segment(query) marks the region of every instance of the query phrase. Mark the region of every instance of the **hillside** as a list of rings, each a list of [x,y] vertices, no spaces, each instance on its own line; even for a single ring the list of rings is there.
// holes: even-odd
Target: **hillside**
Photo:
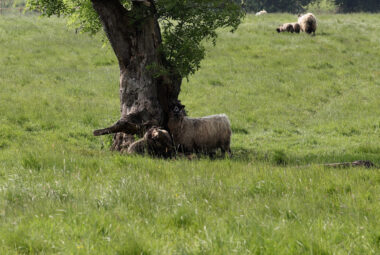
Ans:
[[[65,26],[65,21],[54,18],[42,19],[32,16],[0,16],[0,254],[53,254],[233,254],[378,254],[380,250],[380,173],[379,169],[326,169],[320,164],[366,159],[380,166],[380,14],[324,15],[318,17],[319,25],[316,36],[285,34],[276,34],[276,25],[297,19],[290,14],[272,14],[259,17],[249,15],[235,34],[221,31],[216,47],[207,44],[208,52],[200,70],[183,84],[181,98],[191,117],[225,113],[229,116],[233,129],[232,148],[234,155],[233,159],[163,160],[122,155],[108,151],[111,137],[93,137],[92,131],[110,124],[119,117],[118,70],[116,60],[109,46],[102,47],[101,38],[78,34]]]

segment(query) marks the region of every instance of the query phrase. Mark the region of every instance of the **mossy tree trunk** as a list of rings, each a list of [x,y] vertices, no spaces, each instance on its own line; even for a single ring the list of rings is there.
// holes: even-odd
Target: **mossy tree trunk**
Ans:
[[[178,99],[182,78],[170,72],[171,68],[167,63],[163,54],[161,53],[160,48],[162,42],[160,29],[158,21],[157,12],[153,0],[145,0],[133,1],[130,10],[125,8],[118,0],[91,0],[94,8],[100,18],[107,36],[118,60],[120,71],[120,107],[121,117],[115,124],[107,128],[93,131],[95,136],[121,132],[129,134],[138,134],[142,135],[146,130],[153,126],[167,127],[168,112],[171,104],[178,104]],[[164,73],[158,70],[167,70]]]

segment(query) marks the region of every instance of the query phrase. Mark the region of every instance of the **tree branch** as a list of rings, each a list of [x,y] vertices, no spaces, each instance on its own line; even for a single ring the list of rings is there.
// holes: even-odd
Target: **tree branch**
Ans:
[[[142,134],[147,130],[153,126],[157,126],[160,124],[156,121],[154,120],[149,121],[139,124],[137,124],[139,116],[137,115],[131,114],[126,117],[119,120],[116,123],[109,127],[102,129],[96,130],[93,132],[94,136],[98,136],[122,132],[132,135],[135,134]]]
[[[122,119],[118,121],[113,125],[107,128],[103,129],[96,130],[93,132],[94,136],[98,136],[116,133],[120,132],[124,132],[128,134],[135,134],[139,132],[141,130],[140,129],[139,125],[129,122],[126,120],[122,120]]]
[[[371,168],[376,166],[370,161],[364,160],[357,160],[359,161],[350,162],[336,163],[332,163],[324,164],[325,167],[341,168],[352,167],[360,167]]]

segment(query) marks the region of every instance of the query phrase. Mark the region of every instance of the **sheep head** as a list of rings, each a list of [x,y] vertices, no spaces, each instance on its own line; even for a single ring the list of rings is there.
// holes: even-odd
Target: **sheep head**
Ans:
[[[159,127],[154,126],[148,130],[144,136],[144,139],[147,140],[157,141],[161,139],[162,139],[162,137],[168,138],[167,137],[171,138],[170,137],[169,133],[165,130],[164,129],[160,129]]]
[[[154,126],[154,127],[148,130],[144,136],[144,140],[147,142],[148,148],[148,153],[155,156],[159,156],[167,158],[167,157],[171,157],[174,151],[172,139],[169,133],[165,130]]]
[[[186,113],[184,109],[184,106],[179,104],[180,105],[174,105],[171,110],[169,114],[169,118],[176,120],[179,120],[183,119],[186,115]]]

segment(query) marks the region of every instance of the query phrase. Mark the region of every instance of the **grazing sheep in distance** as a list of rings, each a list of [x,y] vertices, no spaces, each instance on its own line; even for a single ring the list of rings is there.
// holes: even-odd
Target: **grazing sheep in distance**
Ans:
[[[294,32],[299,33],[300,33],[300,28],[301,30],[300,25],[300,24],[296,22],[294,23],[292,23],[294,31]]]
[[[194,152],[198,153],[202,152],[213,156],[216,150],[220,147],[223,157],[227,151],[231,157],[230,143],[231,133],[232,133],[229,120],[227,116],[223,114],[217,115],[213,115],[200,118],[192,118],[186,117],[186,114],[182,106],[175,106],[169,115],[168,127],[170,132],[172,135],[174,144],[178,150],[186,153],[190,153]]]
[[[283,32],[289,32],[293,33],[294,32],[299,33],[300,31],[300,25],[297,23],[286,23],[282,25],[277,28],[276,30],[278,33]]]
[[[255,16],[259,16],[265,14],[267,14],[267,11],[263,10],[260,11],[255,14]]]
[[[130,154],[145,154],[145,152],[153,156],[158,156],[166,158],[171,157],[174,151],[172,140],[170,134],[166,130],[155,127],[151,127],[145,134],[143,138],[131,144],[128,148],[127,153]]]
[[[315,17],[312,13],[308,13],[304,15],[299,15],[298,22],[300,26],[301,30],[301,31],[305,32],[309,34],[313,33],[315,36],[315,32],[317,28],[317,22]]]

